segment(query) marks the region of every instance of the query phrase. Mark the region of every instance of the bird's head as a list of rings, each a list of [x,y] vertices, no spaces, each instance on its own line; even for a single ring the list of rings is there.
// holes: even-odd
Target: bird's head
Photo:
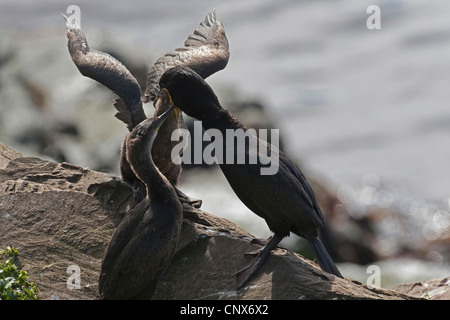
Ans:
[[[173,112],[177,114],[179,112],[175,106],[171,106],[170,108],[161,115],[157,117],[147,119],[142,122],[129,134],[128,143],[130,144],[129,148],[134,148],[134,145],[138,142],[140,148],[145,148],[150,145],[149,149],[151,149],[152,144],[156,137],[160,128],[165,121],[171,114]]]
[[[203,78],[190,68],[186,67],[176,66],[166,71],[160,79],[160,89],[167,91],[171,104],[176,106],[188,115],[199,120],[203,120],[210,116],[215,114],[218,110],[222,109],[217,98],[217,97],[212,89],[203,79]]]

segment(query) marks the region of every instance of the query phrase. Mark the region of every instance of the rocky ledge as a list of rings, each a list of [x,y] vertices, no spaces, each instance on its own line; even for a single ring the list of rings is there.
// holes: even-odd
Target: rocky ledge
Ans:
[[[99,271],[103,254],[110,237],[126,212],[134,204],[131,190],[119,177],[94,171],[67,163],[57,163],[33,157],[26,157],[7,147],[0,144],[0,247],[13,246],[19,250],[18,265],[29,273],[29,280],[35,282],[40,290],[38,297],[42,299],[97,299]],[[407,299],[448,297],[448,282],[436,281],[439,293],[428,286],[428,295],[424,295],[424,290],[411,290],[411,286],[400,286],[398,290],[370,289],[364,284],[351,280],[337,278],[320,270],[316,264],[295,253],[280,248],[274,251],[255,279],[244,289],[235,291],[238,284],[235,273],[249,263],[252,258],[243,254],[255,249],[259,245],[251,243],[252,235],[229,221],[186,205],[184,209],[184,221],[176,254],[157,289],[154,299]]]

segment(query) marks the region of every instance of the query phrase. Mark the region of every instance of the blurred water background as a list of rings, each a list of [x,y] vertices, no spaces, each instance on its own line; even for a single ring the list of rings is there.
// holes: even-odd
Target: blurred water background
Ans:
[[[381,286],[388,287],[400,283],[422,280],[449,275],[450,184],[450,138],[450,76],[450,2],[398,0],[370,1],[335,0],[323,1],[288,0],[206,1],[154,1],[134,0],[117,2],[103,1],[0,1],[0,142],[13,147],[25,155],[54,156],[54,149],[36,147],[42,139],[64,151],[64,159],[78,165],[118,173],[117,168],[107,167],[106,162],[117,162],[120,142],[126,132],[124,126],[113,117],[112,93],[77,73],[67,51],[63,14],[70,3],[81,7],[81,24],[92,48],[112,48],[138,66],[143,62],[149,66],[162,54],[179,46],[209,11],[215,8],[219,20],[224,24],[230,45],[231,56],[227,67],[207,80],[222,99],[235,94],[262,104],[271,122],[279,129],[285,151],[301,165],[305,174],[321,180],[354,215],[363,214],[365,208],[389,209],[401,215],[400,224],[389,222],[379,225],[381,237],[380,246],[389,252],[391,239],[404,237],[404,242],[439,240],[444,249],[429,252],[425,259],[395,259],[391,254],[389,259],[377,262],[385,279]],[[189,195],[203,199],[203,209],[242,225],[259,238],[271,235],[264,222],[249,211],[234,195],[218,169],[205,171],[196,169],[184,172],[181,188]],[[369,30],[366,26],[367,6],[377,4],[381,10],[381,30]],[[366,282],[365,266],[340,262],[344,276]],[[32,91],[30,99],[14,86],[15,81]],[[78,121],[78,127],[69,125],[71,118]],[[58,126],[53,127],[50,119],[59,119]],[[49,132],[39,133],[44,126]]]

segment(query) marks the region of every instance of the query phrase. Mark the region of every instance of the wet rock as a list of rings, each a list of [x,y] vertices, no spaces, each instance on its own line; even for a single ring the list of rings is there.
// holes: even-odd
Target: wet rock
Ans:
[[[131,190],[117,177],[65,163],[57,163],[32,157],[25,157],[2,145],[0,157],[1,168],[0,173],[0,247],[14,246],[20,251],[19,262],[24,270],[28,271],[30,281],[34,281],[40,289],[39,299],[98,299],[98,280],[101,262],[109,238],[127,210],[134,205]],[[317,265],[299,255],[280,248],[275,250],[254,280],[245,288],[239,292],[235,290],[238,284],[235,273],[252,261],[243,254],[259,247],[250,243],[252,236],[244,230],[230,222],[189,206],[185,206],[183,227],[175,256],[154,294],[157,299],[412,299],[407,295],[384,289],[369,289],[360,283],[335,277],[320,270]],[[79,268],[79,288],[73,284],[73,267]]]

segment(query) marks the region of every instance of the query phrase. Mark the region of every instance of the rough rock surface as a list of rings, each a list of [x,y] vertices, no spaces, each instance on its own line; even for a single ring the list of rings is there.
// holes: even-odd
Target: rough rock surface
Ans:
[[[98,172],[66,163],[57,163],[30,157],[24,157],[7,147],[0,145],[0,247],[15,246],[19,251],[18,265],[28,272],[30,281],[34,281],[40,289],[39,299],[98,299],[98,280],[101,260],[109,238],[127,210],[133,205],[132,192],[119,177]],[[235,273],[249,263],[252,258],[243,254],[259,247],[250,243],[252,236],[244,230],[227,220],[185,205],[183,227],[175,257],[159,285],[155,294],[154,299],[412,299],[412,297],[392,290],[376,289],[369,290],[366,286],[355,281],[337,278],[320,270],[316,264],[284,249],[275,250],[257,276],[247,287],[240,291],[235,290],[238,284]],[[75,265],[80,269],[79,275],[70,268]],[[75,279],[80,279],[79,288],[68,288],[78,284]]]
[[[428,280],[430,281],[425,281],[399,285],[393,288],[395,290],[413,296],[433,300],[450,300],[450,277],[445,277],[447,278]]]

